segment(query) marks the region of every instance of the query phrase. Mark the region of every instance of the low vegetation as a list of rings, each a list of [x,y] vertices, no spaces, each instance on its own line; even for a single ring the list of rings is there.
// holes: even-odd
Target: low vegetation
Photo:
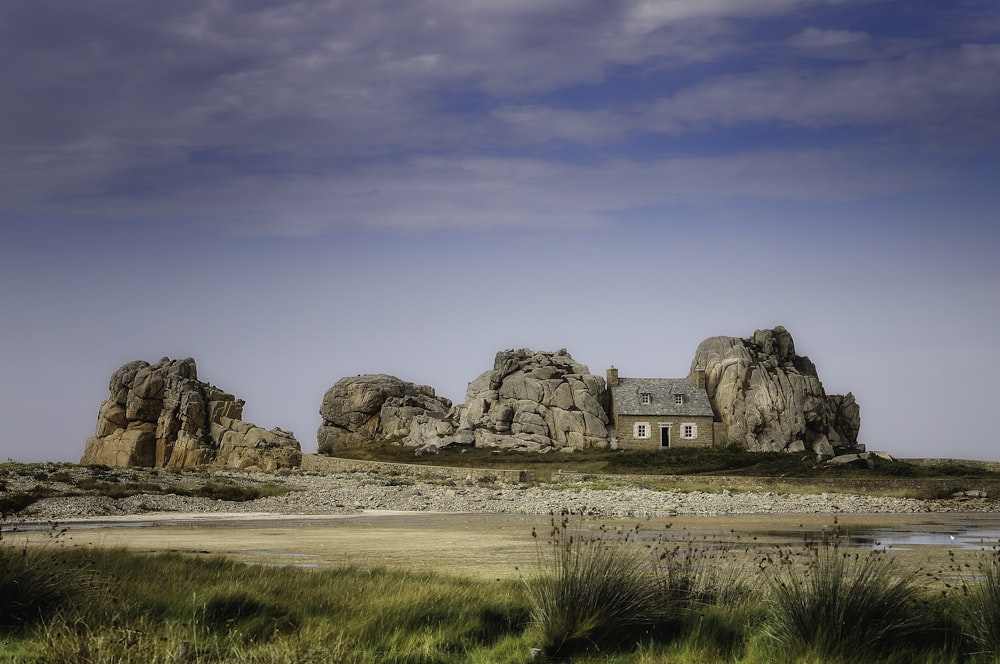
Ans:
[[[722,448],[677,448],[666,450],[578,450],[571,454],[556,453],[540,454],[457,446],[444,447],[438,454],[415,457],[412,448],[382,442],[362,447],[338,449],[335,456],[359,460],[485,469],[515,469],[533,471],[536,481],[551,483],[588,481],[595,488],[611,487],[621,482],[650,489],[677,489],[686,491],[760,490],[782,493],[854,493],[925,499],[949,498],[953,493],[975,489],[987,489],[989,494],[1000,494],[1000,473],[976,465],[945,461],[938,464],[925,465],[874,458],[872,468],[848,466],[826,466],[808,454],[748,452],[734,446]]]
[[[598,652],[641,638],[668,618],[660,601],[660,592],[649,569],[646,551],[630,544],[635,532],[613,533],[602,527],[595,533],[571,527],[568,515],[562,515],[561,519],[553,517],[548,545],[541,548],[538,568],[526,584],[534,622],[541,631],[541,647],[548,655],[557,656],[591,651]]]
[[[8,538],[0,539],[0,662],[435,662],[528,662],[535,648],[541,661],[635,663],[673,662],[804,663],[902,662],[983,663],[997,661],[1000,553],[987,552],[967,567],[927,571],[920,580],[895,568],[890,552],[844,550],[835,536],[748,560],[738,543],[696,540],[682,532],[616,531],[559,514],[548,533],[535,534],[539,561],[518,580],[480,581],[443,574],[360,567],[316,569],[246,565],[219,557],[174,553],[152,555],[113,549],[87,549],[70,546],[56,531],[46,545],[27,548]]]
[[[377,443],[359,447],[337,449],[335,457],[388,462],[481,468],[530,469],[543,473],[547,470],[560,469],[583,473],[673,475],[699,475],[805,478],[846,476],[924,478],[984,478],[1000,480],[1000,473],[969,465],[948,461],[933,465],[918,465],[904,462],[875,459],[874,469],[860,469],[852,467],[827,467],[817,462],[814,455],[771,452],[748,452],[737,446],[706,448],[674,448],[666,450],[614,450],[604,449],[578,450],[571,454],[517,452],[462,446],[443,447],[437,454],[417,457],[409,447],[387,443]]]
[[[884,551],[857,552],[844,549],[836,541],[825,546],[815,546],[808,549],[804,568],[788,555],[779,556],[781,569],[770,578],[770,619],[766,625],[766,633],[776,646],[787,651],[800,652],[819,661],[854,661],[862,651],[868,659],[884,660],[916,641],[915,637],[930,628],[930,621],[924,618],[919,603],[919,593],[913,576],[897,574],[890,554]]]
[[[1000,550],[994,550],[991,554],[980,559],[976,565],[967,563],[952,570],[952,576],[961,579],[961,592],[957,604],[959,620],[965,635],[980,651],[996,656],[1000,655]]]
[[[28,549],[9,542],[0,548],[0,566],[26,594],[48,598],[52,585],[44,570],[73,570],[59,577],[60,586],[71,590],[60,593],[57,606],[50,601],[28,607],[8,602],[4,586],[0,635],[0,662],[334,662],[514,662],[528,621],[528,607],[517,581],[488,583],[432,574],[360,568],[314,570],[289,567],[250,566],[216,557],[175,554],[144,555],[121,550],[85,550],[60,544]],[[34,575],[28,565],[9,566],[27,555],[42,571]]]
[[[261,481],[249,476],[238,480],[224,476],[216,476],[200,471],[167,471],[155,469],[113,468],[98,465],[84,466],[69,464],[27,464],[7,463],[0,465],[0,517],[16,514],[41,499],[51,497],[102,496],[117,500],[140,495],[162,495],[171,494],[237,502],[243,502],[269,496],[283,495],[296,489],[266,481]],[[32,487],[15,490],[5,477],[30,480]]]

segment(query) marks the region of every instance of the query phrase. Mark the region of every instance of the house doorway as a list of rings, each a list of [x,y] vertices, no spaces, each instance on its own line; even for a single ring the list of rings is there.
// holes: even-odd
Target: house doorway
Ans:
[[[664,448],[670,447],[670,431],[671,427],[669,424],[663,425],[662,424],[659,426],[660,434],[660,446]]]

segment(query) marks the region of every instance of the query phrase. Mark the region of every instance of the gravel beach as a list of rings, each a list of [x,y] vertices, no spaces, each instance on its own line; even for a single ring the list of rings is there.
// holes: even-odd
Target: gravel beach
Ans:
[[[368,510],[463,513],[546,514],[564,509],[609,518],[731,515],[736,514],[853,514],[952,512],[1000,512],[1000,503],[987,498],[932,500],[833,493],[807,494],[721,490],[717,492],[648,489],[604,481],[602,485],[584,480],[557,483],[508,484],[467,480],[429,481],[397,475],[388,476],[369,473],[322,474],[299,472],[276,474],[233,472],[173,472],[138,469],[114,470],[114,482],[155,485],[159,491],[114,498],[104,495],[55,496],[43,498],[18,513],[7,516],[6,523],[103,519],[128,516],[179,513],[193,514],[352,515]],[[230,501],[177,494],[207,482],[246,487],[276,486],[290,489],[287,493],[244,501]],[[81,466],[51,475],[49,481],[39,482],[39,475],[4,477],[5,492],[26,491],[42,483],[57,493],[72,493],[79,474],[94,472]]]

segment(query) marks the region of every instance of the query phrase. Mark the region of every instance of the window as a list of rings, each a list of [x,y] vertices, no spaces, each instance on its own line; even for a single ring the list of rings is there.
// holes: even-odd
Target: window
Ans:
[[[642,405],[647,405],[651,403],[651,394],[645,392],[640,394],[640,401]]]
[[[692,423],[686,423],[682,425],[682,437],[686,439],[692,439],[697,438],[697,425]]]
[[[678,405],[680,405],[684,403],[684,395],[682,394],[675,394],[674,397],[674,403]]]
[[[648,423],[636,423],[634,426],[634,439],[648,439],[650,436],[650,428]]]

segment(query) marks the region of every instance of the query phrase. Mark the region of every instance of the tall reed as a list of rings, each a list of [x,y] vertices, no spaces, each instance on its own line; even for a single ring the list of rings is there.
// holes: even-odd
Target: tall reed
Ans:
[[[86,583],[84,566],[68,566],[64,559],[53,554],[53,549],[62,543],[62,532],[53,527],[49,534],[49,540],[43,545],[16,544],[12,539],[12,533],[0,533],[0,627],[20,627],[29,625],[64,603],[73,595],[82,590]]]
[[[961,593],[957,598],[957,618],[963,633],[980,653],[1000,660],[1000,550],[994,550],[982,558],[963,575],[961,586]]]
[[[765,626],[766,634],[788,659],[792,653],[809,656],[825,662],[865,662],[878,661],[904,646],[907,639],[919,631],[923,623],[915,617],[919,594],[911,576],[897,574],[893,560],[883,551],[845,551],[836,539],[819,545],[808,546],[804,568],[789,552],[781,557],[778,570],[771,578],[769,598],[770,619]]]
[[[541,633],[543,651],[552,657],[585,651],[597,652],[618,647],[644,633],[660,619],[659,595],[651,571],[648,554],[643,548],[634,545],[633,532],[613,532],[604,526],[590,532],[571,520],[571,515],[564,512],[552,518],[549,541],[539,545],[539,560],[534,575],[527,579],[527,589],[534,623]]]

